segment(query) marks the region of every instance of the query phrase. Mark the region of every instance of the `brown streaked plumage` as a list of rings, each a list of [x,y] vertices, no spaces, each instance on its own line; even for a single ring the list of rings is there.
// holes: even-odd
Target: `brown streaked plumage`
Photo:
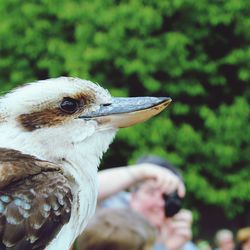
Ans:
[[[2,123],[6,121],[6,118],[5,117],[0,115],[0,123]]]
[[[0,148],[0,171],[1,175],[0,180],[0,235],[1,239],[0,246],[1,250],[7,249],[15,250],[44,249],[47,244],[52,240],[64,224],[69,221],[71,212],[72,196],[69,184],[67,180],[62,173],[55,165],[48,162],[39,160],[32,156],[23,154],[15,150],[11,150]]]
[[[54,164],[44,161],[42,161],[32,156],[24,154],[22,154],[18,151],[9,149],[1,148],[0,149],[0,188],[4,188],[5,187],[10,183],[24,178],[33,175],[41,173],[43,171],[59,170],[59,168]]]
[[[90,105],[90,104],[95,102],[96,101],[96,97],[95,96],[92,92],[88,91],[84,91],[86,92],[80,92],[72,96],[72,98],[78,100],[80,102],[84,102],[84,105]]]
[[[59,108],[55,108],[53,109],[46,109],[28,114],[24,114],[20,115],[17,119],[26,130],[31,131],[47,126],[51,126],[58,125],[66,121],[71,118],[60,110]]]

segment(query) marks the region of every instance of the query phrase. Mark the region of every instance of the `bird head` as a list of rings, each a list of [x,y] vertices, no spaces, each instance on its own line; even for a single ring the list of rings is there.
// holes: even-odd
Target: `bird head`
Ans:
[[[111,142],[118,128],[130,126],[148,119],[160,112],[171,102],[170,98],[139,97],[131,98],[112,98],[108,91],[98,85],[88,81],[76,78],[64,77],[59,78],[44,80],[29,84],[24,85],[15,89],[0,99],[0,128],[1,138],[0,147],[6,147],[16,149],[36,156],[43,159],[52,161],[57,163],[64,159],[68,159],[74,153],[82,154],[86,157],[90,154],[94,154],[96,158],[100,158]],[[90,145],[92,148],[90,152]]]

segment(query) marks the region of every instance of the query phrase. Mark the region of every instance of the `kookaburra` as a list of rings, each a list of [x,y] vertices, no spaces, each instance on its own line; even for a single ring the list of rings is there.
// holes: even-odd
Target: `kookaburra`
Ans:
[[[117,128],[126,127],[146,120],[162,111],[171,102],[170,98],[141,97],[127,98],[112,98],[107,90],[89,81],[66,77],[55,78],[24,85],[14,90],[0,98],[0,250],[7,249],[12,250],[23,249],[68,250],[74,240],[82,231],[95,210],[97,195],[97,167],[102,156],[115,136]]]

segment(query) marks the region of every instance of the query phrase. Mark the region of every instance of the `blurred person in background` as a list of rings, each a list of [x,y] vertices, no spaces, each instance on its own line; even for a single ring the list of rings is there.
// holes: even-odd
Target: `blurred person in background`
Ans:
[[[237,238],[237,244],[238,244],[236,248],[238,250],[250,250],[250,227],[248,227],[240,229],[237,233],[236,240]]]
[[[121,208],[128,207],[144,216],[151,223],[157,228],[157,242],[154,246],[153,250],[164,250],[197,249],[195,245],[190,241],[192,237],[192,213],[188,210],[182,209],[174,215],[166,217],[165,200],[164,196],[174,194],[181,198],[183,198],[185,194],[185,187],[180,173],[170,163],[159,157],[153,156],[147,156],[139,159],[135,166],[115,168],[102,171],[99,172],[99,202],[102,202],[101,206],[106,207],[114,207]],[[118,192],[127,188],[131,188],[131,192]],[[120,193],[109,198],[107,197],[116,193]]]
[[[169,194],[176,191],[180,197],[185,197],[185,186],[180,175],[175,168],[171,167],[169,163],[163,159],[159,157],[153,156],[146,156],[140,158],[135,165],[120,167],[113,168],[104,170],[98,172],[98,201],[101,202],[108,198],[110,199],[104,202],[110,201],[114,202],[117,201],[116,206],[119,206],[119,201],[121,202],[121,207],[123,207],[123,202],[127,203],[128,200],[127,193],[130,198],[130,192],[120,192],[132,187],[135,189],[137,185],[146,182],[144,181],[149,181],[153,182],[156,187],[163,193]],[[115,193],[116,197],[112,197]],[[120,200],[117,198],[125,198]],[[112,201],[111,198],[116,198]],[[165,164],[165,167],[161,166]]]
[[[217,248],[215,249],[220,250],[234,250],[235,246],[235,244],[233,234],[230,230],[226,229],[222,229],[218,231],[217,230],[215,237],[215,241]]]
[[[88,225],[83,233],[77,240],[77,250],[151,250],[155,242],[156,238],[156,231],[155,227],[150,224],[144,217],[135,212],[130,209],[112,208],[102,208],[98,209],[95,215]]]

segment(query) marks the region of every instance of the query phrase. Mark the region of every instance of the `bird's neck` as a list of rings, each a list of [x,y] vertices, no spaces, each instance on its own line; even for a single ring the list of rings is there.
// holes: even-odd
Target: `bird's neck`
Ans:
[[[0,135],[1,133],[0,147],[8,148],[18,150],[23,153],[32,155],[42,160],[50,161],[61,167],[70,184],[73,197],[72,217],[66,227],[66,233],[64,236],[64,231],[60,232],[69,244],[84,229],[88,220],[93,214],[95,210],[97,195],[97,186],[96,179],[98,166],[103,153],[107,150],[115,135],[115,131],[109,131],[98,133],[88,137],[84,141],[75,143],[67,141],[63,136],[59,138],[55,136],[43,137],[35,133],[31,134],[21,131],[8,129],[0,126]],[[6,131],[10,131],[7,134]]]
[[[110,130],[89,134],[81,130],[76,138],[68,134],[64,135],[59,129],[49,130],[45,131],[45,129],[32,132],[28,132],[17,128],[15,123],[0,123],[0,132],[1,138],[0,143],[0,147],[13,149],[21,151],[21,152],[35,156],[40,159],[52,162],[56,164],[69,166],[65,162],[71,165],[80,167],[88,162],[94,166],[99,165],[99,160],[107,149],[109,145],[112,141],[115,135],[115,131]]]

